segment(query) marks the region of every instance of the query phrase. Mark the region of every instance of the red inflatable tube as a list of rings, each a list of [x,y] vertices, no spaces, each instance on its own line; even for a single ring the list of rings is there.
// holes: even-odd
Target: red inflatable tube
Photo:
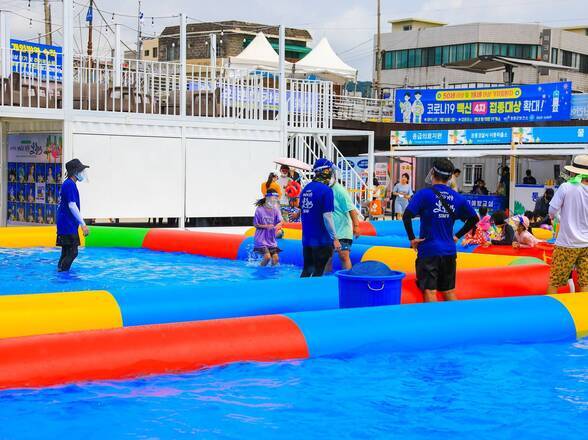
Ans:
[[[81,381],[126,378],[145,375],[192,371],[201,368],[241,361],[272,361],[309,358],[309,353],[305,339],[298,327],[290,318],[280,315],[266,316],[123,328],[114,330],[93,331],[0,340],[0,388],[39,387]]]
[[[179,230],[157,229],[151,229],[146,235],[143,243],[143,247],[151,250],[170,252],[182,252],[204,256],[235,260],[240,246],[246,237],[243,235],[235,235],[216,233],[209,233]]]
[[[534,257],[549,262],[553,253],[554,245],[546,243],[542,243],[533,248],[514,248],[511,246],[506,246],[492,245],[487,247],[479,246],[474,249],[472,253],[499,255],[511,255],[525,257]]]
[[[375,229],[373,225],[369,222],[361,221],[359,225],[360,231],[360,235],[365,236],[376,236],[377,234]],[[283,228],[294,229],[298,229],[298,230],[302,229],[301,223],[285,223]]]
[[[461,300],[521,296],[545,294],[548,285],[550,268],[546,264],[499,267],[491,270],[487,268],[459,270],[457,274],[456,289],[457,298]],[[401,301],[403,304],[423,302],[423,296],[416,284],[414,273],[407,275],[402,284],[402,297]],[[560,293],[569,293],[569,287],[560,288]],[[438,294],[438,300],[443,300],[442,296]]]

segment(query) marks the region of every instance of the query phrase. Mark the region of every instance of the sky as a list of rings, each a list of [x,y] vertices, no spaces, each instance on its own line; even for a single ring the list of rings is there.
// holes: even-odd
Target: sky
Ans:
[[[210,2],[189,0],[143,0],[141,8],[145,16],[143,28],[146,35],[155,35],[168,25],[177,24],[179,19],[174,17],[166,18],[184,12],[189,17],[189,21],[217,21],[234,19],[269,24],[283,24],[287,26],[307,29],[313,37],[311,46],[318,43],[322,37],[327,37],[333,47],[345,62],[359,70],[359,80],[371,80],[373,68],[373,40],[376,29],[376,0],[273,0],[218,0]],[[388,20],[415,17],[455,24],[475,22],[543,23],[548,26],[574,26],[588,23],[588,9],[585,0],[492,0],[381,0],[382,5],[381,32],[390,32]],[[42,0],[31,0],[29,9],[28,0],[0,0],[0,9],[12,11],[24,17],[12,15],[9,20],[13,38],[31,39],[44,32],[44,24],[33,20],[43,20]],[[124,26],[122,34],[124,42],[135,49],[138,4],[137,0],[94,0],[109,24],[118,23]],[[89,0],[74,0],[74,47],[78,50],[85,47],[87,39],[84,20]],[[97,29],[94,45],[103,54],[107,53],[112,42],[112,34],[103,27]],[[61,1],[52,0],[53,19],[56,29],[62,23]],[[56,42],[60,42],[62,38],[59,32],[55,32]],[[95,25],[102,22],[95,11]]]

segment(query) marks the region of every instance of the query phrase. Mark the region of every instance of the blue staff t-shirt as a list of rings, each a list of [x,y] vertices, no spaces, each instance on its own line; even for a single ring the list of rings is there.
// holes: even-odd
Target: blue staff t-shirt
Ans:
[[[454,240],[453,228],[455,221],[445,209],[443,205],[431,188],[426,188],[417,192],[410,201],[407,210],[416,216],[420,216],[420,238],[425,240],[418,245],[418,257],[447,256],[456,255],[456,246]],[[445,185],[435,185],[434,187],[447,202],[455,214],[456,218],[465,221],[477,214],[464,197]]]
[[[331,246],[333,242],[325,226],[324,222],[323,213],[334,212],[334,197],[333,190],[327,185],[314,180],[303,188],[300,201],[302,228],[302,242],[303,246]]]
[[[68,205],[71,202],[75,202],[79,210],[80,208],[80,199],[78,190],[76,184],[72,179],[68,178],[64,182],[61,188],[61,197],[57,212],[57,218],[56,222],[57,226],[57,233],[60,235],[66,235],[77,234],[79,223],[72,213]]]

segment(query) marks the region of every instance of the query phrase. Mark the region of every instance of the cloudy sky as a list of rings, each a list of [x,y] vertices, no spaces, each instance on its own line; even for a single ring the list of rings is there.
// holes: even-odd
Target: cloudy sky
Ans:
[[[271,24],[283,23],[288,26],[306,28],[312,33],[314,45],[325,35],[334,48],[346,62],[360,70],[360,79],[370,79],[373,66],[372,46],[376,25],[376,0],[272,0],[220,0],[212,1],[176,0],[142,0],[145,34],[157,34],[164,26],[177,23],[177,18],[150,18],[176,15],[182,11],[193,19],[203,21],[216,21],[234,19]],[[382,29],[385,33],[389,28],[388,20],[409,17],[417,17],[441,21],[453,24],[482,21],[513,22],[540,22],[550,26],[569,26],[588,24],[588,9],[585,0],[492,0],[382,0]],[[12,11],[23,17],[13,15],[10,19],[13,37],[27,39],[37,37],[38,33],[44,33],[44,23],[29,20],[43,20],[42,0],[31,0],[29,9],[27,0],[0,0],[0,9]],[[96,6],[103,11],[105,19],[110,23],[117,22],[125,26],[122,39],[134,49],[137,7],[137,0],[95,0]],[[89,0],[75,0],[74,26],[82,28]],[[97,34],[94,45],[99,45],[98,50],[105,53],[112,42],[112,35],[107,30],[106,35]],[[54,23],[61,24],[61,5],[59,1],[52,0]],[[86,35],[83,29],[77,28],[74,36],[76,47],[86,44]],[[102,21],[95,12],[95,25]],[[61,35],[57,31],[56,40],[61,41]],[[115,12],[114,21],[111,12]]]

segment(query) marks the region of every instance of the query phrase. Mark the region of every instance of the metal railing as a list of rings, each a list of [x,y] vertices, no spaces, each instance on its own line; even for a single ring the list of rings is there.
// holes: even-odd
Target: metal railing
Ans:
[[[0,106],[13,106],[44,109],[56,109],[61,108],[61,71],[57,56],[42,56],[37,52],[25,50],[9,50],[0,48],[0,79],[1,83],[0,100]]]
[[[349,191],[353,198],[355,205],[360,211],[370,199],[370,192],[368,191],[367,176],[360,175],[352,164],[347,159],[327,135],[317,135],[301,134],[290,134],[288,141],[288,149],[287,153],[288,157],[297,159],[305,163],[312,164],[319,158],[324,157],[332,161],[337,167],[339,172],[337,177],[341,184]],[[312,176],[304,174],[304,178],[308,179]]]
[[[181,63],[138,60],[123,60],[119,62],[113,57],[74,55],[73,60],[73,109],[100,112],[132,113],[231,119],[254,121],[272,121],[278,119],[280,106],[279,81],[271,73],[255,70],[240,69],[203,65],[185,65],[185,79]],[[61,56],[45,60],[29,51],[18,53],[12,50],[3,54],[0,62],[2,69],[2,92],[0,96],[0,105],[7,106],[61,109],[63,92]],[[332,82],[286,79],[287,93],[288,127],[330,128],[332,117]]]
[[[352,120],[366,122],[394,122],[394,101],[390,100],[367,98],[350,96],[337,95],[333,97],[333,118],[340,120]]]

